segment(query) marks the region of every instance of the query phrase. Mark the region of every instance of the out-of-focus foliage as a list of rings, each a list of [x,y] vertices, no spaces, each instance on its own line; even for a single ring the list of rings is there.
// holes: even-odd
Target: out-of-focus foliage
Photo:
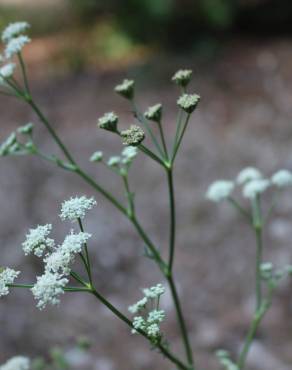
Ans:
[[[188,45],[209,35],[227,34],[231,31],[241,32],[268,33],[275,33],[280,30],[292,30],[292,2],[288,0],[261,0],[255,1],[241,0],[127,0],[71,0],[71,4],[74,4],[75,9],[85,23],[103,14],[111,14],[123,30],[128,33],[134,41],[155,42],[176,47]]]

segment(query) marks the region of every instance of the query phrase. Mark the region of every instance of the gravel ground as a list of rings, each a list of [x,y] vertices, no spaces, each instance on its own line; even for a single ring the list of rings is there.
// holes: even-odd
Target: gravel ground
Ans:
[[[139,102],[143,109],[159,100],[165,105],[164,122],[168,137],[174,134],[175,126],[177,90],[168,83],[168,77],[180,65],[192,66],[197,70],[193,89],[202,96],[200,107],[194,115],[177,162],[176,176],[178,227],[175,273],[190,332],[200,369],[219,369],[213,354],[215,350],[223,347],[236,354],[240,348],[251,316],[253,304],[254,267],[255,249],[253,235],[240,217],[227,205],[217,206],[206,201],[204,194],[209,183],[218,178],[234,178],[241,168],[248,165],[258,166],[268,176],[281,167],[292,169],[292,77],[289,61],[292,56],[291,40],[265,41],[234,40],[222,50],[217,59],[207,63],[182,58],[177,62],[166,63],[158,58],[146,66],[134,66],[128,72],[102,73],[95,72],[48,81],[34,81],[33,90],[40,104],[81,164],[119,197],[123,196],[119,179],[104,169],[90,164],[87,159],[94,150],[103,150],[108,156],[119,153],[121,146],[117,138],[96,129],[96,120],[99,115],[114,108],[125,125],[132,122],[128,105],[112,93],[112,88],[124,75],[135,76],[140,92]],[[56,239],[61,241],[71,226],[58,220],[59,207],[62,200],[76,194],[95,195],[99,205],[86,219],[86,229],[95,234],[90,248],[94,259],[94,276],[98,289],[102,292],[123,311],[140,296],[139,288],[162,281],[161,276],[151,261],[143,257],[143,245],[127,221],[107,202],[79,179],[36,158],[5,158],[0,161],[1,243],[1,264],[14,266],[23,270],[23,281],[30,281],[42,268],[37,260],[23,256],[20,245],[28,228],[37,224],[52,222]],[[130,335],[127,326],[112,317],[108,311],[91,297],[80,294],[65,294],[59,307],[38,311],[29,292],[14,291],[0,303],[0,362],[15,354],[37,355],[45,353],[52,345],[60,345],[70,348],[76,336],[87,335],[93,342],[91,353],[78,368],[110,370],[147,369],[171,369],[171,365],[149,350],[144,340]],[[291,346],[291,297],[292,285],[287,283],[279,289],[273,306],[257,336],[257,340],[250,357],[249,370],[288,370],[292,365]],[[168,200],[165,188],[165,176],[157,166],[141,154],[132,170],[132,186],[136,193],[138,215],[145,228],[165,254],[168,232]],[[292,211],[291,192],[287,191],[281,195],[265,233],[265,258],[280,266],[291,261],[291,219]],[[23,104],[1,97],[1,138],[19,125],[31,120],[37,122],[34,115]],[[168,313],[165,330],[174,350],[182,351],[169,291],[161,303]],[[35,138],[46,153],[58,153],[44,129],[40,125]],[[267,194],[267,204],[271,197]]]

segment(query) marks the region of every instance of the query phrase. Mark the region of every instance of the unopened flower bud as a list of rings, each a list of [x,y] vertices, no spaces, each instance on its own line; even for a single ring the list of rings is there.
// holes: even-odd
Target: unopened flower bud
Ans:
[[[134,95],[134,86],[135,82],[132,80],[124,79],[124,81],[120,84],[116,86],[114,90],[119,94],[123,96],[128,99],[132,99]]]
[[[98,127],[99,127],[108,131],[115,132],[117,132],[117,130],[118,116],[112,112],[108,112],[110,113],[105,113],[102,117],[98,119]]]
[[[144,116],[148,119],[156,122],[160,122],[162,113],[162,106],[161,104],[157,104],[148,108],[146,112],[145,111]]]
[[[190,114],[191,113],[194,111],[200,99],[200,96],[196,94],[184,94],[178,99],[177,103],[184,111]]]
[[[172,78],[172,82],[173,81],[178,85],[184,87],[186,87],[190,81],[191,79],[192,74],[192,70],[180,70],[176,72]]]

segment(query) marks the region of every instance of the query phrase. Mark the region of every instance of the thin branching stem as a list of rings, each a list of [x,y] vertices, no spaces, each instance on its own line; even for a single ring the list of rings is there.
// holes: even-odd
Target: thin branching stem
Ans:
[[[121,312],[114,306],[101,294],[94,288],[90,292],[101,302],[116,316],[131,328],[133,329],[133,326],[131,321]],[[163,354],[166,357],[180,369],[183,370],[189,370],[189,367],[187,366],[167,349],[163,344],[159,343],[155,345]],[[148,340],[150,341],[150,340],[147,335],[144,331],[138,329],[137,331],[144,337]]]
[[[165,157],[163,151],[160,146],[147,120],[139,110],[136,105],[135,101],[132,100],[131,102],[133,111],[134,114],[137,119],[143,126],[149,135],[152,141],[158,152],[163,159],[165,159]]]
[[[90,259],[87,242],[84,243],[85,257],[86,262],[85,266],[87,270],[89,281],[91,286],[93,282],[92,278],[91,265]],[[84,230],[82,222],[80,218],[78,218],[78,224],[81,231],[82,232],[84,232]],[[83,254],[82,255],[83,257]]]

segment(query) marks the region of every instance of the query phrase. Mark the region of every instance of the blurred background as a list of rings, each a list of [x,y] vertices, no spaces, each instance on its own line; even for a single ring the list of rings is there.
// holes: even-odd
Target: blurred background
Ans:
[[[177,162],[176,177],[178,220],[177,258],[175,264],[175,273],[189,328],[192,342],[200,368],[218,370],[213,351],[223,347],[236,354],[242,343],[254,304],[253,298],[255,245],[250,230],[233,210],[224,205],[216,206],[207,202],[204,195],[209,183],[219,178],[234,178],[243,166],[258,166],[267,176],[281,168],[292,169],[292,37],[292,3],[288,0],[67,0],[0,0],[0,28],[4,28],[10,21],[26,20],[32,24],[30,33],[34,41],[24,49],[34,96],[66,143],[85,168],[122,199],[123,191],[118,179],[104,169],[89,163],[88,158],[94,150],[103,150],[106,156],[118,154],[122,148],[118,139],[96,129],[97,118],[105,112],[113,110],[120,115],[122,124],[126,126],[133,122],[128,104],[113,93],[113,87],[124,77],[135,78],[137,85],[138,102],[142,110],[160,101],[164,106],[164,124],[169,140],[174,136],[178,90],[169,80],[178,68],[191,68],[195,71],[191,90],[201,95],[202,101],[192,120]],[[98,289],[123,311],[140,297],[140,288],[161,282],[158,270],[143,254],[143,245],[127,221],[100,196],[75,177],[35,158],[5,158],[0,160],[1,248],[1,265],[13,266],[23,271],[22,281],[30,281],[43,270],[38,260],[22,256],[21,244],[28,228],[40,224],[53,222],[55,239],[61,242],[72,226],[57,219],[61,201],[73,195],[95,195],[99,205],[86,219],[86,229],[95,234],[90,248],[95,260],[94,274]],[[47,355],[49,347],[60,346],[69,352],[73,369],[119,370],[138,369],[171,369],[170,365],[150,350],[144,340],[130,335],[129,330],[94,299],[80,294],[62,296],[62,305],[38,312],[30,292],[15,291],[0,302],[0,363],[17,353],[29,356]],[[291,284],[285,283],[280,289],[258,335],[248,362],[250,370],[289,370],[292,365]],[[145,228],[166,254],[168,230],[168,202],[165,179],[159,168],[140,155],[132,170],[131,183],[136,192],[138,213]],[[291,243],[292,194],[287,191],[279,198],[274,215],[265,232],[265,259],[271,260],[278,266],[292,262]],[[0,102],[1,140],[17,127],[29,121],[38,122],[33,113],[22,103],[1,96]],[[169,292],[161,302],[167,313],[167,322],[164,327],[173,348],[183,355]],[[39,124],[35,138],[46,153],[59,154],[44,128]],[[80,358],[72,349],[77,338],[85,335],[93,343],[89,354]]]

